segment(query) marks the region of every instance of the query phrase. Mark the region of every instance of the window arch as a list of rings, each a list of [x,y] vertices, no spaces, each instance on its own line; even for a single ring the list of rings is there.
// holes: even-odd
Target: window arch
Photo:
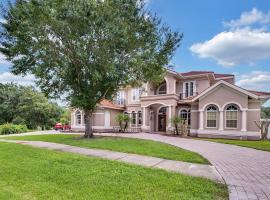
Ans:
[[[77,125],[81,125],[82,121],[81,123],[81,113],[78,109],[75,113],[75,124]]]
[[[216,128],[217,126],[217,111],[218,111],[216,106],[212,105],[208,106],[208,107],[206,111],[207,115],[206,120],[207,118],[207,124],[206,122],[207,128]]]
[[[157,93],[158,95],[167,94],[167,88],[166,83],[164,83],[157,88]]]
[[[191,114],[189,109],[182,109],[181,111],[180,109],[180,114],[179,114],[181,119],[185,120],[188,124],[189,125],[190,125],[191,119]]]
[[[165,107],[161,107],[159,110],[159,114],[166,114],[167,108]]]
[[[226,109],[226,128],[237,128],[238,118],[238,107],[235,105],[229,105]]]

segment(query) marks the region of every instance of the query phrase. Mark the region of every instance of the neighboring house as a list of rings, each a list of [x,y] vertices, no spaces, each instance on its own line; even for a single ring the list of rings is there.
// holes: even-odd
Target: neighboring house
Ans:
[[[246,90],[235,85],[235,77],[231,74],[217,74],[211,71],[193,71],[185,73],[179,73],[169,70],[168,71],[162,84],[156,86],[150,83],[145,84],[140,88],[133,88],[129,87],[119,90],[114,102],[103,100],[99,105],[94,115],[93,124],[94,131],[112,131],[113,127],[118,125],[115,118],[118,113],[125,113],[130,115],[131,119],[130,127],[141,127],[142,131],[147,132],[169,132],[173,127],[169,119],[175,116],[179,116],[187,121],[189,125],[191,135],[196,135],[200,137],[224,137],[233,138],[254,139],[260,137],[259,130],[253,121],[260,121],[260,113],[262,104],[270,98],[270,93],[264,92]],[[83,112],[77,109],[73,109],[71,116],[72,121],[71,125],[73,130],[84,130],[84,123]]]

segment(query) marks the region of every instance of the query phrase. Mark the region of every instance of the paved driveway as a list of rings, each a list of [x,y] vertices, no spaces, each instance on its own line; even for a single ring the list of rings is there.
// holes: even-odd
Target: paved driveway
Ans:
[[[210,161],[216,168],[222,176],[229,187],[230,195],[230,200],[240,199],[238,200],[247,199],[258,199],[262,200],[266,199],[270,200],[270,152],[266,152],[247,148],[230,145],[211,142],[191,139],[186,139],[166,136],[155,134],[139,133],[141,134],[118,134],[117,136],[147,139],[163,142],[196,152],[202,155]],[[104,134],[105,135],[110,135],[114,136],[117,134]]]

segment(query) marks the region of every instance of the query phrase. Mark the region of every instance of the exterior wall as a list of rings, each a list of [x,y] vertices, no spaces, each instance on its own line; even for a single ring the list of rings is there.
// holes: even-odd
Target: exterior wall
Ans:
[[[200,98],[199,101],[199,108],[200,110],[204,109],[205,106],[211,104],[209,103],[213,103],[217,105],[221,108],[231,102],[235,102],[239,104],[243,108],[248,108],[248,96],[243,94],[238,93],[226,86],[221,86],[217,88],[214,91],[206,96]]]
[[[238,132],[245,129],[243,126],[242,121],[242,115],[243,110],[247,110],[248,108],[248,96],[237,92],[227,86],[222,85],[217,88],[213,91],[207,95],[204,96],[199,99],[199,110],[204,112],[203,113],[203,130],[212,132],[219,133],[228,131],[233,132]],[[237,120],[237,128],[227,128],[226,125],[226,109],[228,105],[233,104],[238,107]],[[217,127],[215,128],[207,128],[206,123],[207,122],[206,115],[206,111],[207,107],[212,104],[216,106],[218,110],[217,117]],[[223,123],[219,123],[222,118]],[[247,119],[246,122],[247,124]]]
[[[111,109],[107,108],[98,108],[93,114],[93,119],[92,123],[94,131],[103,131],[101,132],[108,131],[112,131],[113,126],[117,126],[118,124],[115,119],[117,114],[124,112],[120,110]],[[82,114],[81,121],[81,125],[77,125],[75,121],[75,113],[77,110],[78,109],[74,109],[71,113],[71,129],[75,131],[84,131],[85,127],[84,118],[84,114],[81,110],[81,116]]]
[[[191,105],[191,129],[198,129],[199,127],[199,118],[198,105]]]
[[[208,79],[200,79],[196,80],[196,85],[197,91],[196,92],[200,93],[209,87],[210,87],[210,83]]]
[[[177,81],[175,77],[168,75],[166,75],[165,78],[167,86],[167,94],[176,94],[176,81]]]
[[[254,121],[258,121],[260,118],[260,111],[248,111],[247,114],[247,131],[254,131],[258,132],[260,131],[258,127],[256,126]]]

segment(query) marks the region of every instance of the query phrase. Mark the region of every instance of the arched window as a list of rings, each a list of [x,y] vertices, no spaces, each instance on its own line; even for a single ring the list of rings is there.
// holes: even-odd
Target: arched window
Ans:
[[[75,113],[75,124],[77,125],[81,125],[81,113],[78,109]]]
[[[133,110],[132,112],[132,124],[135,125],[136,125],[136,114]]]
[[[231,105],[227,107],[226,110],[226,128],[237,128],[238,111],[238,110],[237,106],[233,105]]]
[[[157,90],[157,94],[159,95],[166,94],[167,93],[167,89],[166,84],[165,82],[164,84],[160,85]]]
[[[212,105],[208,107],[206,111],[207,115],[207,127],[210,128],[216,128],[217,126],[217,108],[214,106]]]
[[[166,114],[166,109],[167,111],[166,107],[163,107],[159,109],[159,114]]]
[[[184,120],[188,123],[189,126],[190,124],[190,118],[191,118],[190,114],[190,110],[184,109],[183,108],[180,112],[180,118]]]
[[[138,113],[138,125],[142,125],[142,112],[140,111],[138,111],[137,115]]]

